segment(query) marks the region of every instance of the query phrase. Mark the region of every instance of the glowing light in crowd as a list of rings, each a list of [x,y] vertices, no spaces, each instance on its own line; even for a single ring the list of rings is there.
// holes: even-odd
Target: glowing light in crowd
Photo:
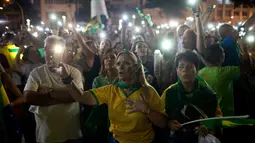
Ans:
[[[129,27],[132,27],[133,25],[130,21],[128,24]]]
[[[169,29],[171,27],[167,26],[166,28]]]
[[[144,25],[145,23],[145,21],[141,21],[141,24]]]
[[[173,20],[169,22],[169,26],[172,27],[177,27],[178,26],[178,22]]]
[[[216,28],[219,29],[222,24],[220,23],[219,23]]]
[[[123,20],[126,20],[124,21],[128,20],[128,16],[127,15],[123,15]]]
[[[27,48],[29,46],[25,45],[24,44],[24,48]]]
[[[136,27],[135,30],[135,32],[139,33],[140,32],[140,28],[138,27]]]
[[[136,16],[134,15],[131,17],[134,19],[136,19]]]
[[[244,31],[245,30],[244,27],[240,27],[242,28],[239,30]]]
[[[158,30],[156,30],[156,34],[159,34],[161,32]]]
[[[30,25],[31,28],[33,28],[33,25]]]
[[[63,48],[62,45],[55,45],[54,48],[54,52],[58,54],[62,53],[63,52]]]
[[[161,54],[160,50],[156,50],[155,49],[154,54]]]
[[[4,28],[9,29],[9,27],[7,26]]]
[[[214,25],[210,23],[207,25],[208,29],[210,29],[214,28]]]
[[[233,17],[235,16],[231,16],[231,19],[235,18]]]
[[[53,20],[56,20],[57,18],[56,14],[51,14],[50,18]]]
[[[192,17],[187,17],[186,20],[190,21],[194,21],[194,18]]]
[[[161,28],[164,28],[164,25],[162,23]]]
[[[66,19],[66,16],[64,15],[63,14],[62,19]]]
[[[251,27],[250,26],[249,31],[252,31],[253,29],[253,27]]]
[[[61,26],[62,26],[62,22],[60,21],[58,21],[58,25]]]
[[[50,29],[49,28],[45,28],[45,31],[49,31]]]
[[[36,32],[35,31],[32,35],[35,37],[38,37],[38,33]]]
[[[75,26],[79,28],[80,26],[81,25],[77,25]]]
[[[162,42],[162,45],[161,45],[164,50],[168,50],[172,48],[173,46],[173,45],[172,41],[168,39],[164,39]]]
[[[242,25],[242,22],[239,22],[238,25]]]
[[[228,24],[231,24],[231,21],[229,21]]]
[[[247,41],[250,43],[254,43],[255,41],[255,37],[253,35],[249,35],[247,38]]]
[[[114,31],[116,35],[118,32],[116,29],[115,31]]]
[[[217,29],[213,27],[211,30],[214,31]]]
[[[188,3],[191,5],[195,5],[197,2],[197,0],[188,0]]]
[[[26,19],[27,22],[30,22],[30,19]]]
[[[137,37],[133,36],[132,39],[135,40],[136,38]]]
[[[157,29],[160,29],[162,27],[158,26],[157,25]]]
[[[0,7],[0,10],[3,10],[3,7]]]
[[[39,31],[43,31],[43,28],[39,26],[38,26],[35,28]]]
[[[68,25],[69,28],[72,28],[73,26],[70,22]]]
[[[44,25],[44,23],[45,22],[41,21],[41,25]]]
[[[236,30],[238,30],[238,27],[234,26],[232,27]]]
[[[102,32],[99,34],[100,38],[104,38],[102,39],[106,38],[106,33],[104,32]]]
[[[213,5],[214,10],[216,7],[216,5]]]
[[[29,28],[26,30],[30,32],[31,30],[31,28]]]

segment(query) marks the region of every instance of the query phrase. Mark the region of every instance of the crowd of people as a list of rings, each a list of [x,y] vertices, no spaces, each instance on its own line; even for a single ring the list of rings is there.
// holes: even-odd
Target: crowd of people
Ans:
[[[18,143],[22,142],[31,143],[79,143],[83,142],[98,143],[108,142],[117,143],[197,143],[201,138],[210,136],[213,141],[229,142],[236,139],[248,140],[253,139],[243,135],[249,135],[255,131],[253,127],[246,127],[235,129],[222,129],[216,126],[210,127],[200,124],[193,124],[183,127],[183,123],[204,118],[241,115],[249,115],[254,118],[254,96],[254,86],[253,81],[254,65],[253,56],[248,52],[254,49],[255,43],[249,43],[244,39],[253,32],[247,33],[244,37],[240,37],[238,31],[228,24],[224,24],[220,26],[217,33],[210,33],[204,30],[200,17],[199,12],[196,12],[194,28],[182,24],[176,29],[167,29],[160,34],[156,34],[154,27],[144,26],[142,32],[137,33],[124,22],[120,31],[111,30],[105,32],[107,37],[100,37],[100,32],[94,35],[81,35],[74,27],[71,32],[60,28],[58,35],[49,35],[45,40],[34,37],[28,31],[20,31],[15,33],[6,33],[3,37],[1,51],[7,50],[8,52],[1,52],[0,57],[1,61],[1,77],[0,83],[1,87],[0,114],[0,143]],[[17,53],[12,60],[11,53],[13,45],[19,47]],[[171,43],[162,45],[165,40]],[[43,53],[38,50],[42,48]]]

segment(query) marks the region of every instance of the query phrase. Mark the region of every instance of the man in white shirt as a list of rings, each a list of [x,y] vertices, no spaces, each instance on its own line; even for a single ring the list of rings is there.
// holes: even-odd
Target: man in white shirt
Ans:
[[[70,85],[73,80],[81,88],[83,88],[82,76],[78,69],[68,65],[61,62],[63,54],[65,47],[65,40],[57,36],[48,36],[45,41],[44,48],[46,64],[36,68],[31,72],[24,90],[25,100],[26,103],[31,104],[30,111],[35,114],[36,126],[36,138],[38,143],[77,143],[81,142],[82,135],[80,129],[79,114],[80,112],[78,103],[73,101],[73,99],[66,99],[66,101],[60,101],[55,99],[50,96],[56,94],[64,95],[67,94],[71,94],[74,89]]]

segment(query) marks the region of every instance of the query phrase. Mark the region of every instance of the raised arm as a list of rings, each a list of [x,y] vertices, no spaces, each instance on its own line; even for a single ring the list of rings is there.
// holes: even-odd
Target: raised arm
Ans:
[[[200,17],[200,11],[198,11],[196,12],[195,21],[197,33],[197,47],[196,47],[199,53],[202,54],[203,54],[204,50],[205,50],[206,46],[205,38],[202,24]]]

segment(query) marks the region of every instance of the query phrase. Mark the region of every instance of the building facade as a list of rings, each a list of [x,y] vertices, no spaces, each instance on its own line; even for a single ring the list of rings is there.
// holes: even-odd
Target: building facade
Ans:
[[[252,7],[244,5],[241,5],[237,7],[234,7],[234,3],[229,0],[207,0],[207,4],[212,4],[216,6],[211,18],[212,21],[223,22],[227,22],[230,24],[236,25],[237,23],[245,21],[255,13],[255,3]]]
[[[64,26],[71,22],[72,18],[75,16],[76,8],[77,8],[76,1],[74,0],[40,0],[41,18],[44,23],[48,26],[54,28],[58,26],[56,25]]]

